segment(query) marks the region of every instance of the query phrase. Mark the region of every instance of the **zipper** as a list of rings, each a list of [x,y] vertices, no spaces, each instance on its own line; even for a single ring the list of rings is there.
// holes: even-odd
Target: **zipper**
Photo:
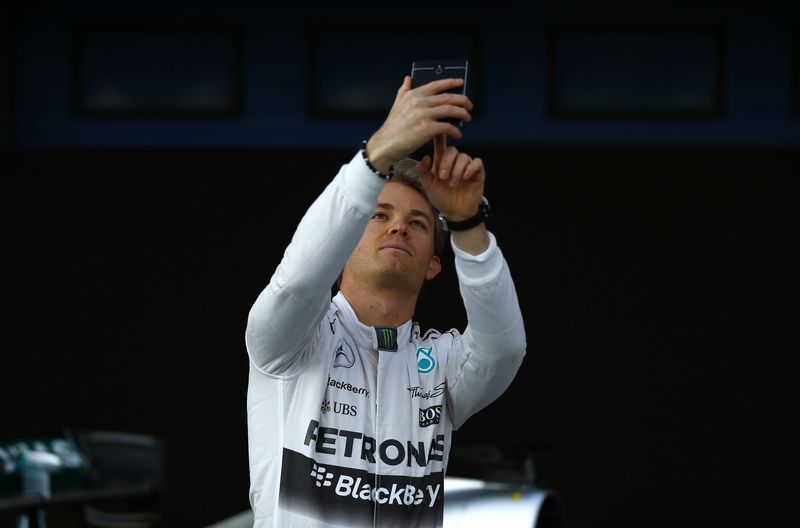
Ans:
[[[373,528],[378,528],[379,524],[379,513],[378,509],[379,505],[375,498],[374,494],[380,485],[380,458],[378,453],[380,444],[379,434],[380,428],[380,421],[379,404],[380,402],[381,354],[380,350],[376,350],[378,355],[377,362],[376,384],[375,391],[375,432],[374,436],[375,440],[375,474],[373,488]]]

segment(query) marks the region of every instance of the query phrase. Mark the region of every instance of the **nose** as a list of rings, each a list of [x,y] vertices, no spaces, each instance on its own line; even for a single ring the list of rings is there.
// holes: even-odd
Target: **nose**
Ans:
[[[400,235],[404,237],[408,236],[407,227],[403,220],[398,218],[393,221],[390,225],[389,229],[389,233],[393,235]]]

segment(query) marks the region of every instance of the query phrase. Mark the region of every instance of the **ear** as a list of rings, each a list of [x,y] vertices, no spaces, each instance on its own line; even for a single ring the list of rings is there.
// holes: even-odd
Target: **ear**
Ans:
[[[441,269],[441,262],[438,256],[434,255],[431,260],[428,267],[426,274],[426,280],[431,280],[440,273]]]

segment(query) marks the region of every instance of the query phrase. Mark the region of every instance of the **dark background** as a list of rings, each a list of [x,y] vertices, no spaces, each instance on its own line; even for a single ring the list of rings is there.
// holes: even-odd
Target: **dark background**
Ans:
[[[798,162],[797,9],[777,4],[653,3],[615,2],[589,7],[578,2],[539,3],[525,9],[507,4],[457,15],[480,30],[481,119],[467,125],[461,148],[484,159],[488,168],[487,192],[496,213],[490,224],[514,274],[528,333],[528,355],[510,390],[454,434],[455,447],[497,446],[511,458],[533,452],[541,484],[562,493],[571,526],[783,526],[797,524],[796,371],[791,360],[798,348]],[[387,17],[413,25],[414,15],[335,8],[309,13],[299,8],[255,8],[236,2],[210,7],[74,4],[12,2],[2,7],[0,109],[3,152],[0,228],[2,235],[3,354],[0,362],[1,440],[52,432],[63,426],[154,433],[168,440],[168,517],[171,526],[204,526],[249,508],[245,403],[247,363],[242,337],[248,308],[269,278],[305,208],[380,122],[380,117],[320,117],[306,113],[310,76],[304,28],[323,19],[380,24]],[[703,116],[557,116],[548,110],[548,29],[553,23],[713,24],[724,29],[721,111]],[[221,20],[242,28],[241,108],[227,116],[80,116],[74,109],[73,30],[78,24],[165,23],[198,24]],[[428,289],[417,316],[425,327],[463,327],[454,272],[450,267]],[[450,474],[474,474],[476,463],[453,457]],[[341,76],[357,80],[362,64],[347,56]]]

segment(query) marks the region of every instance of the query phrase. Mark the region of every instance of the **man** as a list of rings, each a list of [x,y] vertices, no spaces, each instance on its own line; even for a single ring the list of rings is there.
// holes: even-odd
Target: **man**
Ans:
[[[413,89],[407,76],[384,123],[352,160],[346,164],[304,215],[274,275],[251,309],[245,336],[250,365],[247,405],[251,486],[250,495],[256,527],[391,526],[442,526],[444,480],[452,433],[469,417],[502,394],[520,366],[526,346],[523,322],[511,276],[495,240],[483,221],[484,163],[446,145],[445,136],[462,137],[459,128],[441,120],[448,118],[469,121],[472,104],[466,96],[443,93],[462,84],[460,79],[439,80]],[[441,271],[441,262],[435,251],[438,211],[450,225],[455,264],[468,320],[466,331],[421,332],[412,319],[421,286]],[[426,156],[417,164],[406,157],[434,139],[434,158]],[[331,300],[331,286],[340,274],[339,292]],[[385,180],[393,165],[401,174]]]

